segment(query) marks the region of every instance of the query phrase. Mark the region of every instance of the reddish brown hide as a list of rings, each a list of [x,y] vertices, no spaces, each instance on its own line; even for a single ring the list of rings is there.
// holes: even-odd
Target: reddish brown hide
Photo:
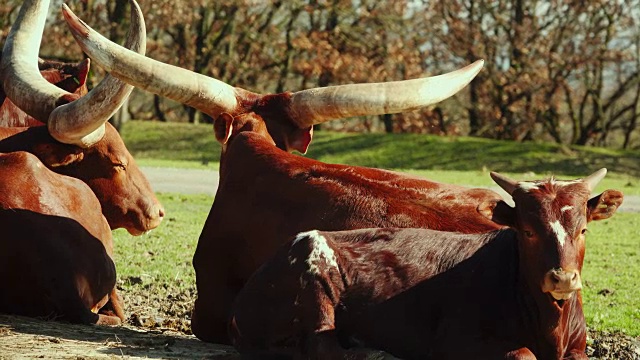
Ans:
[[[76,323],[119,324],[124,320],[124,314],[115,288],[116,272],[112,257],[112,237],[110,228],[100,210],[100,205],[90,188],[79,180],[57,174],[47,169],[34,155],[24,152],[0,154],[0,222],[4,233],[0,240],[0,312],[62,320]],[[96,313],[103,307],[111,309],[104,314]]]
[[[201,235],[193,262],[196,271],[198,294],[192,318],[193,333],[204,341],[228,343],[226,325],[233,300],[248,278],[285,240],[299,231],[317,228],[327,230],[350,229],[374,226],[424,227],[471,232],[491,230],[500,227],[481,215],[491,211],[500,197],[492,191],[449,186],[381,170],[329,165],[288,154],[294,150],[304,153],[312,140],[312,125],[340,118],[403,112],[434,104],[451,96],[468,84],[482,68],[483,61],[479,60],[463,68],[440,76],[372,84],[353,84],[273,94],[260,94],[226,84],[218,80],[150,59],[127,50],[101,36],[73,14],[70,9],[63,7],[63,14],[76,40],[93,61],[122,81],[196,108],[214,118],[215,137],[222,145],[220,182],[214,203]]]
[[[196,273],[198,294],[192,319],[193,332],[204,341],[228,343],[226,325],[233,300],[251,274],[294,234],[311,229],[338,230],[378,227],[417,227],[471,233],[485,232],[501,227],[484,216],[502,198],[494,192],[484,189],[472,189],[439,183],[395,172],[369,168],[327,164],[283,151],[274,145],[291,141],[274,141],[270,134],[291,134],[284,128],[269,124],[279,124],[271,118],[266,120],[254,115],[246,115],[230,120],[234,133],[225,144],[221,161],[219,189],[199,240],[193,262]],[[220,122],[216,122],[216,136],[221,138],[218,131]]]
[[[44,126],[25,128],[0,128],[0,152],[26,151],[34,154],[48,167],[58,173],[78,178],[88,184],[99,200],[104,214],[112,229],[124,228],[134,235],[139,235],[156,227],[161,223],[164,215],[164,209],[157,199],[147,179],[135,162],[116,130],[110,124],[106,124],[106,132],[104,137],[90,148],[83,148],[73,145],[63,144],[53,139]]]
[[[38,60],[39,72],[28,64],[30,59],[36,60],[37,51],[29,48],[40,43],[41,32],[36,25],[44,27],[49,1],[25,0],[6,41],[0,68],[0,84],[7,95],[6,106],[9,98],[20,106],[21,110],[12,111],[10,106],[0,113],[0,152],[26,151],[34,154],[48,167],[55,172],[81,179],[91,187],[101,204],[103,212],[112,229],[125,228],[133,235],[139,235],[158,226],[163,219],[164,210],[152,190],[148,181],[136,164],[116,130],[109,124],[104,124],[110,116],[126,99],[132,87],[109,76],[105,77],[88,95],[85,83],[90,64],[88,58],[77,65]],[[127,46],[137,51],[144,52],[146,32],[140,9],[135,2],[131,0],[131,29],[126,42]],[[47,126],[12,127],[16,125],[33,125],[35,121],[39,126],[47,121]],[[24,112],[36,117],[39,122],[28,116]]]
[[[88,92],[86,85],[86,81],[90,65],[89,59],[86,59],[77,64],[69,63],[64,63],[55,61],[39,59],[38,65],[41,74],[47,81],[68,92],[82,96]],[[46,125],[28,115],[9,100],[0,86],[0,126],[14,127],[37,126]]]
[[[371,229],[335,232],[312,231],[300,234],[288,243],[251,278],[238,296],[229,330],[236,348],[248,357],[279,356],[324,359],[364,355],[355,349],[346,349],[356,344],[383,350],[404,359],[585,359],[586,331],[580,292],[580,274],[584,252],[584,230],[588,222],[610,217],[622,203],[622,192],[609,190],[589,200],[589,191],[584,182],[543,181],[524,184],[513,191],[515,208],[499,202],[493,215],[494,220],[511,227],[483,234],[460,234],[421,229]],[[549,276],[553,277],[554,288],[546,285]],[[573,274],[563,279],[560,273]]]

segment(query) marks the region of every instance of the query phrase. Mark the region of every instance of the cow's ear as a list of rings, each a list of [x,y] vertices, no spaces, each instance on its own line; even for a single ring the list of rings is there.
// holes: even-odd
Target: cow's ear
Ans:
[[[233,131],[233,116],[227,113],[221,113],[214,121],[214,131],[216,139],[223,145],[227,143]]]
[[[302,129],[298,128],[293,131],[290,135],[288,139],[288,144],[290,149],[296,150],[305,155],[313,136],[313,126],[309,126],[308,128],[304,128]]]
[[[80,161],[84,158],[84,153],[81,148],[74,146],[59,144],[43,143],[45,144],[40,144],[34,147],[34,153],[47,167],[52,168],[70,165]]]
[[[587,217],[588,221],[592,221],[606,219],[612,216],[623,202],[623,193],[617,190],[607,190],[602,193],[590,199],[587,204]]]
[[[90,62],[89,58],[87,58],[83,60],[78,64],[78,73],[76,76],[75,80],[76,80],[79,87],[84,85],[86,82],[90,68]]]
[[[506,226],[510,227],[514,227],[516,223],[516,216],[515,209],[510,206],[505,202],[501,200],[497,201],[495,200],[489,200],[484,202],[478,206],[477,211],[497,224]]]
[[[492,219],[494,210],[500,200],[496,199],[492,199],[490,200],[486,200],[479,204],[477,208],[478,213],[489,219]]]

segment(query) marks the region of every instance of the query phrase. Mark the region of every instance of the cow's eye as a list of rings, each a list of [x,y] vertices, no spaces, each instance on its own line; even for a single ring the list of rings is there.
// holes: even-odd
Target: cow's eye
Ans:
[[[126,170],[126,164],[122,163],[114,163],[113,165],[116,169],[121,170]]]
[[[587,228],[583,228],[581,232],[582,235],[583,233],[583,235],[587,233],[588,229],[587,231]]]
[[[529,238],[533,237],[533,233],[531,231],[525,230],[524,233],[527,238]]]

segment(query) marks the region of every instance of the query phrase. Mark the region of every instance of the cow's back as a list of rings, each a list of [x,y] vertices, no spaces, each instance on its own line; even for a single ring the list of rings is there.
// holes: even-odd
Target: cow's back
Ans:
[[[248,276],[269,257],[274,253],[275,249],[297,233],[314,229],[330,231],[370,228],[420,228],[467,233],[481,233],[501,227],[477,211],[478,206],[485,202],[497,202],[502,198],[494,191],[438,183],[396,172],[369,168],[327,164],[285,152],[265,143],[254,134],[242,132],[228,150],[221,172],[225,174],[221,179],[213,206],[197,245],[204,247],[210,246],[228,248],[233,253],[242,255],[232,259],[242,262],[237,269],[248,268],[241,276]],[[204,251],[207,257],[216,252],[212,251]]]
[[[33,118],[34,117],[29,116],[18,108],[10,101],[0,89],[0,126],[16,127],[31,126],[41,126],[45,124],[38,121]]]
[[[430,348],[437,347],[443,326],[452,326],[463,333],[465,321],[474,321],[465,316],[483,308],[480,304],[470,311],[461,307],[475,294],[492,290],[500,294],[511,293],[512,283],[499,281],[508,277],[508,268],[512,265],[507,255],[513,255],[514,244],[509,235],[510,231],[474,235],[449,233],[423,229],[362,229],[352,231],[324,232],[312,231],[300,234],[292,241],[282,246],[275,255],[255,272],[237,297],[230,329],[234,344],[240,351],[251,353],[268,352],[275,349],[288,349],[291,355],[299,351],[315,352],[327,350],[308,348],[312,334],[334,333],[343,345],[363,344],[413,358],[426,358]],[[424,349],[423,353],[407,352],[407,349]],[[450,305],[459,302],[461,308]],[[495,288],[496,282],[504,288]]]

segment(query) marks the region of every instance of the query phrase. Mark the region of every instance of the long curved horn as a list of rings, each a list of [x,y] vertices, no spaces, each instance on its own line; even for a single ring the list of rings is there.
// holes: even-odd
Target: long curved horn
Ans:
[[[120,87],[130,87],[121,81],[117,86],[112,80],[107,80],[107,84],[83,97],[83,103],[92,108],[84,108],[78,105],[66,105],[78,99],[78,95],[72,94],[60,89],[43,79],[38,70],[38,53],[50,0],[26,0],[23,5],[6,41],[0,66],[0,76],[6,94],[19,108],[40,121],[47,123],[52,136],[59,141],[86,147],[100,139],[104,132],[103,126],[112,113],[116,111],[126,99],[128,92],[121,92]],[[145,46],[146,32],[143,24],[129,34],[130,46]],[[132,8],[132,24],[144,23],[139,7],[135,4]],[[103,117],[95,117],[96,113]],[[57,110],[58,106],[64,109]],[[116,91],[118,95],[111,93]]]
[[[289,110],[292,118],[300,127],[306,127],[331,120],[356,116],[390,114],[404,112],[427,106],[441,101],[455,94],[468,84],[478,73],[482,68],[485,61],[479,60],[459,70],[437,76],[408,80],[379,83],[351,84],[309,89],[293,93]]]
[[[512,195],[514,190],[518,187],[518,182],[507,177],[501,174],[494,172],[490,172],[490,176],[494,181],[498,185],[510,195]]]
[[[607,172],[607,168],[603,168],[599,170],[584,178],[583,181],[587,184],[589,191],[593,191],[598,184],[605,176]]]
[[[67,8],[63,8],[63,13],[73,35],[85,53],[96,63],[114,76],[130,84],[150,92],[190,106],[215,117],[223,112],[237,114],[241,105],[238,99],[238,94],[248,94],[244,90],[233,87],[221,81],[178,67],[160,62],[132,52],[108,40],[85,23]]]
[[[88,147],[100,140],[104,134],[104,125],[120,108],[131,93],[134,87],[109,74],[88,94],[68,104],[56,108],[49,117],[49,131],[53,137],[62,142],[77,144],[84,147]],[[124,46],[143,55],[146,51],[146,28],[142,11],[135,0],[130,0],[131,12],[130,19],[131,23]],[[68,8],[66,4],[62,4],[63,16]],[[93,119],[90,123],[85,119]]]
[[[5,93],[17,106],[31,116],[42,122],[46,122],[50,113],[59,105],[73,99],[64,99],[69,93],[50,84],[42,78],[38,70],[38,53],[49,6],[49,0],[35,1],[26,0],[23,4],[6,40],[3,50],[3,55],[0,64],[0,75]]]
[[[256,94],[232,86],[213,78],[134,54],[113,43],[92,29],[70,12],[64,15],[74,36],[87,55],[99,65],[117,77],[135,86],[193,107],[214,117],[223,112],[236,114],[252,100]],[[464,68],[444,75],[427,78],[375,84],[355,84],[305,90],[291,94],[287,110],[292,120],[301,128],[334,119],[353,116],[403,112],[433,104],[451,96],[469,83],[482,68],[484,61],[480,60]]]

